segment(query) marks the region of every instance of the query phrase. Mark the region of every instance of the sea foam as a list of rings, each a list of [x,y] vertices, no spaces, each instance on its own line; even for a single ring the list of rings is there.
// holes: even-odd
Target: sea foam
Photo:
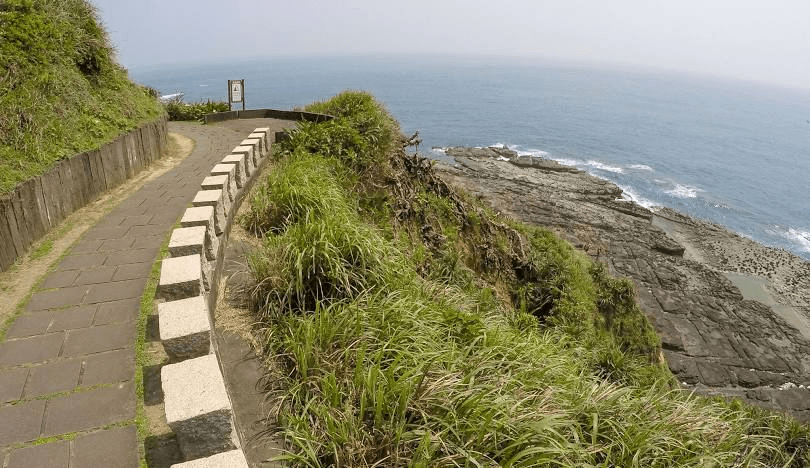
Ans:
[[[639,205],[649,209],[660,206],[654,202],[644,198],[637,194],[634,190],[629,187],[622,185],[616,185],[623,191],[622,198],[626,200],[632,201]]]
[[[677,198],[696,198],[698,193],[704,191],[702,189],[685,185],[677,184],[676,183],[675,187],[669,190],[666,190],[663,192]]]
[[[620,173],[620,174],[625,172],[623,168],[608,165],[604,163],[594,160],[588,160],[586,165],[594,168],[599,170],[616,173]]]
[[[810,252],[810,231],[806,230],[802,230],[791,228],[790,227],[787,231],[780,233],[784,237],[798,245],[801,251]]]

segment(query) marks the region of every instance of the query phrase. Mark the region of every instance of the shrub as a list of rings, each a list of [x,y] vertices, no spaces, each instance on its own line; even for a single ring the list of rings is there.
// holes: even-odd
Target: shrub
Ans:
[[[210,101],[212,100],[188,103],[184,102],[182,96],[178,96],[163,102],[164,108],[168,114],[169,120],[176,121],[202,121],[205,115],[210,113],[223,112],[229,110],[227,102],[221,101]]]

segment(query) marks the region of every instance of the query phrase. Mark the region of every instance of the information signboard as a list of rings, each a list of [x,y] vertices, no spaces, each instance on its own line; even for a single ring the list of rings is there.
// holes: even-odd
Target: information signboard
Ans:
[[[232,103],[236,103],[241,102],[243,111],[245,108],[244,83],[244,79],[240,80],[228,80],[228,96],[229,110],[232,110]]]

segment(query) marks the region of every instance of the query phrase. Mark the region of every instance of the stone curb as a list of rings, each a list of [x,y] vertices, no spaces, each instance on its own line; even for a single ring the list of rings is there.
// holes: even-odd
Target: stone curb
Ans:
[[[163,259],[156,297],[165,301],[158,304],[158,318],[160,338],[170,362],[160,370],[167,422],[175,433],[185,462],[172,466],[182,468],[224,467],[247,468],[248,464],[241,449],[233,417],[233,410],[216,354],[216,343],[213,333],[213,310],[224,249],[236,211],[253,183],[269,152],[269,143],[272,139],[266,128],[258,128],[214,168],[201,184],[201,189],[181,219],[181,226],[172,232],[169,247],[169,258]]]

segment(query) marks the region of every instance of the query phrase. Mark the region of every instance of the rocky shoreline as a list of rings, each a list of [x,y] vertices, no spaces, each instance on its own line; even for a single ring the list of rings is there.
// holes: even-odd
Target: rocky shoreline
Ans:
[[[622,190],[612,183],[548,159],[519,155],[506,148],[448,148],[445,153],[456,161],[456,165],[437,163],[438,172],[447,182],[465,189],[498,210],[523,221],[548,227],[593,258],[606,263],[614,275],[630,277],[635,283],[638,301],[662,338],[665,359],[683,386],[699,393],[737,396],[762,407],[787,411],[801,421],[810,422],[810,263],[786,251],[767,247],[713,224],[686,216],[669,209],[651,210],[621,199]]]

